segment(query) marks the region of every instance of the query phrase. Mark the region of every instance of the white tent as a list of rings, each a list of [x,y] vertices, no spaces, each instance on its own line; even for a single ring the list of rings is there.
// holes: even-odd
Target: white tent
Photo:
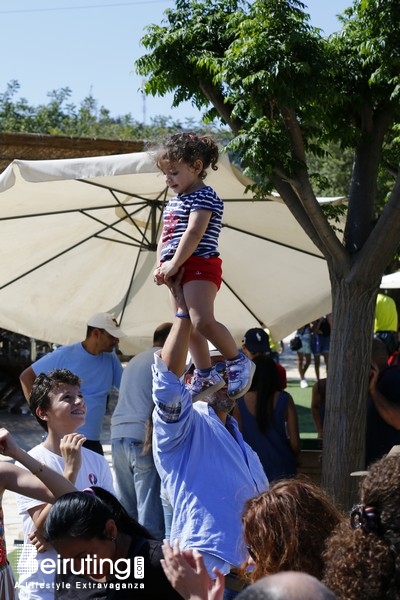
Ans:
[[[154,329],[159,324],[172,318],[167,288],[155,286],[152,279],[163,204],[168,195],[164,181],[147,152],[90,158],[37,161],[14,161],[0,176],[0,236],[2,247],[2,267],[0,277],[0,327],[35,338],[63,344],[84,339],[86,318],[99,311],[113,312],[129,336],[120,343],[123,352],[134,353],[150,346]],[[216,317],[229,327],[238,342],[247,329],[262,323],[269,327],[274,338],[281,339],[301,325],[331,310],[330,284],[326,262],[283,203],[274,197],[261,201],[254,201],[251,193],[245,193],[245,187],[249,182],[222,156],[218,171],[209,173],[206,182],[214,187],[225,203],[220,249],[223,262],[223,284],[216,300]]]
[[[383,289],[396,289],[400,288],[400,271],[385,275],[382,278],[380,288]]]

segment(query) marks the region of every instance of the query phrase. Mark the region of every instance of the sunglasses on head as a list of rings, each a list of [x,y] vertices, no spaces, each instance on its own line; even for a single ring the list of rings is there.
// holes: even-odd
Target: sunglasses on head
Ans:
[[[252,547],[253,546],[248,545],[247,547],[247,551],[250,557],[256,562],[257,560],[256,554],[255,553]]]

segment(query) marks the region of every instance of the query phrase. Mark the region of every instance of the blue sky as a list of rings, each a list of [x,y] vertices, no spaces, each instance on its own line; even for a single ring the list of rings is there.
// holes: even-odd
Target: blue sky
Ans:
[[[47,92],[68,86],[72,91],[72,102],[79,104],[89,93],[114,116],[130,113],[137,120],[149,123],[151,118],[158,115],[171,116],[184,122],[187,117],[200,121],[201,114],[188,103],[177,109],[171,109],[171,98],[144,98],[139,91],[141,80],[134,72],[134,61],[145,52],[140,43],[146,25],[161,22],[165,10],[175,4],[170,0],[38,0],[0,0],[0,11],[1,32],[0,39],[0,93],[4,92],[9,81],[18,80],[20,84],[20,96],[26,98],[30,104],[47,103]],[[328,34],[339,28],[336,16],[351,4],[351,0],[303,0],[308,8],[312,24]]]

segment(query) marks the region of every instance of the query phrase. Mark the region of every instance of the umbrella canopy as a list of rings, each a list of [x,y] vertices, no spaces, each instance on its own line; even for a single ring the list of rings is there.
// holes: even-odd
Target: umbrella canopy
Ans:
[[[400,288],[400,271],[398,271],[393,273],[385,275],[382,278],[380,288],[383,289],[396,289]]]
[[[154,285],[152,276],[156,259],[156,247],[162,225],[161,216],[169,191],[151,156],[146,152],[127,154],[77,159],[28,161],[16,160],[0,175],[0,237],[2,245],[2,267],[0,275],[0,327],[35,338],[63,344],[84,339],[87,317],[96,312],[112,312],[128,335],[121,341],[121,348],[127,355],[150,347],[154,329],[162,322],[173,320],[167,287]],[[331,310],[330,284],[326,262],[284,204],[273,196],[258,202],[245,189],[250,182],[232,166],[226,156],[221,156],[218,171],[209,173],[206,182],[213,187],[224,201],[225,207],[219,247],[223,261],[223,283],[215,304],[215,316],[230,329],[238,344],[247,328],[265,324],[278,341],[298,327]]]

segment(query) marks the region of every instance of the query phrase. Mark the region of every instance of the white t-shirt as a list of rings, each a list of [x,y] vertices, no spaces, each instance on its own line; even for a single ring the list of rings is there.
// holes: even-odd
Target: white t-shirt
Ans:
[[[19,513],[22,517],[22,521],[24,537],[24,545],[18,565],[19,581],[19,592],[20,600],[54,600],[54,589],[53,585],[55,573],[45,573],[50,570],[53,563],[48,562],[43,564],[44,559],[50,559],[56,563],[57,555],[53,548],[42,553],[37,553],[36,548],[31,544],[28,536],[30,532],[36,529],[34,523],[29,514],[28,510],[44,503],[22,495],[17,495],[17,504]],[[79,491],[94,485],[104,488],[115,495],[111,470],[105,457],[82,446],[82,465],[76,480],[75,485]],[[64,469],[64,462],[62,457],[45,448],[42,443],[29,450],[29,454],[56,471],[63,473]]]

